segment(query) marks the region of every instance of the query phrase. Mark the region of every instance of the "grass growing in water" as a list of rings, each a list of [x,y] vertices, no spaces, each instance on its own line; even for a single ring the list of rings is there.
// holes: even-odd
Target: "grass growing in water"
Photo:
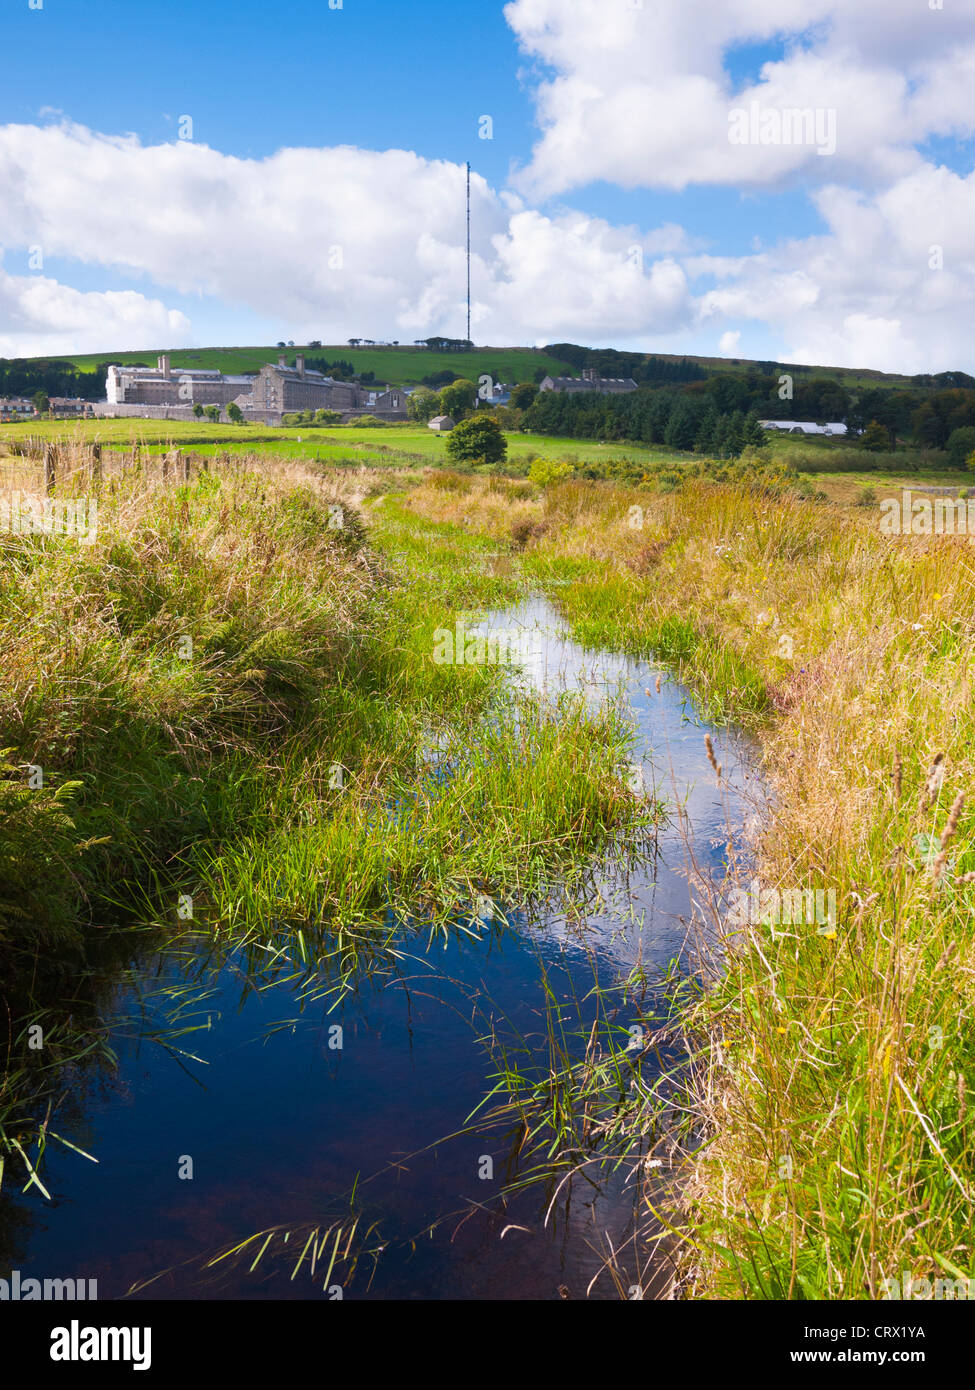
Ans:
[[[250,941],[261,928],[295,944],[306,964],[340,955],[347,971],[388,934],[390,913],[442,920],[477,893],[520,893],[646,813],[622,778],[629,733],[613,710],[591,713],[581,702],[511,704],[498,666],[434,664],[432,632],[453,622],[457,607],[503,601],[518,592],[517,578],[461,527],[434,530],[395,510],[374,508],[380,553],[367,543],[358,508],[384,479],[363,471],[329,479],[252,460],[222,465],[176,486],[144,470],[98,483],[77,473],[63,484],[70,494],[99,490],[98,539],[89,547],[65,536],[5,535],[0,539],[0,746],[9,749],[0,791],[4,852],[0,862],[0,962],[4,997],[15,1019],[0,1128],[0,1152],[20,1157],[31,1179],[44,1142],[46,1082],[22,1105],[27,1020],[51,1003],[84,966],[93,942],[149,896],[173,926],[190,895],[194,925]]]

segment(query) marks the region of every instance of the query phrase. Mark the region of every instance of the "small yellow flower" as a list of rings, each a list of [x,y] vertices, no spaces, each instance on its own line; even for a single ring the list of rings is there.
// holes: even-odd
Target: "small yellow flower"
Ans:
[[[785,1034],[788,1030],[784,1027],[779,1027],[775,1030],[780,1034]]]
[[[836,939],[837,933],[835,932],[830,932],[824,934],[826,940],[832,940]]]
[[[937,593],[933,595],[933,602],[937,603],[937,602],[941,601],[942,597],[941,593]]]

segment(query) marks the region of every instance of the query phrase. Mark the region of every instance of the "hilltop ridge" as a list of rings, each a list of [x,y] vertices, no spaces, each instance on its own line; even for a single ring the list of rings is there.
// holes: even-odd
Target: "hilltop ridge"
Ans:
[[[174,368],[213,368],[229,374],[255,372],[282,353],[304,352],[308,356],[349,363],[356,374],[372,373],[377,380],[396,386],[413,386],[441,372],[474,377],[486,372],[512,384],[533,380],[539,375],[578,375],[582,364],[595,365],[612,374],[614,360],[621,374],[628,374],[634,362],[665,364],[676,369],[682,364],[708,375],[719,372],[765,372],[777,368],[804,377],[828,377],[853,388],[868,384],[893,388],[915,384],[964,384],[964,373],[942,373],[921,378],[867,368],[798,364],[778,361],[684,354],[621,352],[617,349],[560,343],[538,348],[487,345],[460,351],[438,351],[410,345],[351,347],[347,343],[333,344],[303,344],[178,348],[147,348],[135,351],[80,354],[49,354],[21,360],[31,362],[64,362],[86,372],[111,364],[151,366],[162,352],[168,353]]]

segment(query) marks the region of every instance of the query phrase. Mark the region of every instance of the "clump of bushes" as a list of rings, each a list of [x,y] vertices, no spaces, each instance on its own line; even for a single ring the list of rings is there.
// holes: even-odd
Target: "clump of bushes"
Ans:
[[[517,480],[495,474],[488,480],[487,491],[493,493],[499,493],[512,500],[526,500],[534,496],[534,489],[530,482]]]
[[[574,471],[572,464],[564,461],[541,458],[537,458],[530,466],[528,474],[530,481],[538,487],[545,488],[565,481],[573,475]]]
[[[335,425],[341,422],[342,418],[341,412],[329,409],[322,408],[315,410],[310,410],[290,413],[282,415],[282,423],[286,426],[308,425],[317,426]]]
[[[432,472],[427,480],[430,487],[441,491],[463,493],[469,493],[474,485],[471,478],[456,470],[437,470]]]
[[[546,521],[534,521],[530,518],[521,518],[512,522],[509,531],[510,540],[513,548],[519,551],[524,550],[530,542],[543,536],[551,529]]]
[[[802,449],[790,449],[788,455],[789,464],[798,472],[820,472],[824,473],[845,472],[862,472],[876,470],[883,462],[874,454],[868,451],[848,447],[840,448],[809,447]]]
[[[734,460],[700,460],[682,466],[667,462],[645,465],[637,485],[643,490],[662,493],[678,491],[693,481],[742,484],[765,495],[780,496],[790,493],[805,497],[819,496],[808,480],[802,479],[789,465],[770,461],[758,450],[753,456],[743,456]]]

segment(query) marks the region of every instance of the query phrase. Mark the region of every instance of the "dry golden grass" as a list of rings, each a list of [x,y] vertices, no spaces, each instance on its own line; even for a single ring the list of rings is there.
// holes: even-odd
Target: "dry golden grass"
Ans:
[[[182,487],[163,480],[160,466],[107,472],[95,483],[88,459],[63,450],[54,501],[85,497],[90,544],[71,535],[0,532],[0,745],[19,754],[0,785],[7,841],[27,814],[17,799],[29,767],[40,768],[48,794],[69,780],[75,786],[83,821],[110,846],[91,859],[93,876],[105,879],[105,855],[128,867],[180,838],[182,822],[200,825],[202,776],[220,759],[252,758],[274,730],[286,731],[292,715],[362,641],[377,585],[374,560],[361,548],[361,524],[349,503],[369,484],[355,473],[326,481],[313,472],[227,461]],[[82,890],[77,876],[49,853],[37,832],[34,879],[8,844],[3,873],[24,888],[30,879],[52,910],[0,911],[16,935],[73,922],[64,904]],[[52,801],[49,822],[62,843],[60,810]]]

